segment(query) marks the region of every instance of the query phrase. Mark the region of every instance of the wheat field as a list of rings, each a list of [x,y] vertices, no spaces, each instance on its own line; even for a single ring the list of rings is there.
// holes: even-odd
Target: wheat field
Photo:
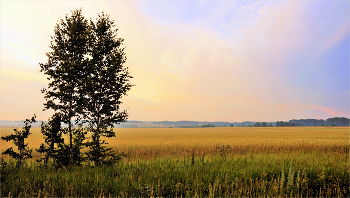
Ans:
[[[345,149],[349,146],[349,127],[215,127],[211,128],[115,128],[116,137],[105,139],[109,144],[108,146],[112,147],[117,151],[126,153],[132,159],[146,159],[164,156],[177,156],[192,155],[193,151],[197,155],[203,155],[218,154],[222,147],[226,148],[226,152],[236,153],[267,152],[274,152],[278,153],[282,152],[314,150],[324,152],[342,148]],[[40,128],[31,128],[32,134],[28,137],[27,142],[30,148],[38,148],[44,141],[40,132]],[[1,137],[13,133],[13,128],[1,128]],[[11,143],[0,140],[1,151],[14,145]]]
[[[13,165],[8,166],[2,176],[7,179],[1,183],[1,196],[35,196],[64,197],[68,196],[81,197],[197,197],[240,197],[244,196],[255,197],[349,197],[349,127],[215,127],[213,128],[115,128],[116,137],[106,139],[110,146],[120,152],[124,152],[127,156],[124,160],[112,167],[93,167],[88,164],[68,170],[63,169],[45,168],[35,161],[39,154],[34,151],[34,158],[28,161],[26,166],[17,171]],[[28,140],[28,147],[36,149],[43,141],[39,128],[33,128]],[[1,136],[12,133],[12,128],[1,128]],[[1,140],[1,152],[12,144],[7,143]],[[10,159],[3,156],[11,163]]]

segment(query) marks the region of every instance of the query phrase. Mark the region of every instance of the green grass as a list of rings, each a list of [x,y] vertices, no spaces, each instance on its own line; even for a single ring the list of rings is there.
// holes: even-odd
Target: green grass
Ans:
[[[2,175],[4,180],[1,184],[1,196],[32,197],[40,196],[57,197],[71,196],[76,197],[106,197],[110,196],[117,197],[172,197],[183,196],[198,197],[228,196],[232,197],[243,196],[259,197],[264,196],[279,196],[316,197],[320,196],[343,197],[349,197],[349,169],[348,158],[341,155],[327,154],[320,154],[316,152],[303,153],[299,152],[280,155],[272,153],[261,153],[257,154],[216,156],[204,157],[194,156],[171,158],[160,158],[152,160],[137,160],[126,162],[121,162],[112,167],[91,167],[87,165],[75,167],[70,170],[63,169],[59,170],[41,167],[38,163],[32,162],[19,170],[15,169],[14,164],[10,164],[3,170]]]
[[[1,167],[1,197],[96,197],[215,197],[240,197],[244,196],[255,197],[349,197],[349,178],[349,127],[304,127],[242,128],[225,128],[187,129],[117,129],[117,137],[108,140],[111,146],[118,152],[123,152],[128,155],[124,160],[111,167],[93,167],[87,162],[82,166],[69,169],[55,169],[51,167],[44,167],[34,160],[40,156],[37,152],[33,153],[34,159],[28,160],[22,168],[16,170],[14,161],[7,156],[3,156],[9,165]],[[35,129],[32,136],[28,138],[29,146],[35,149],[42,141],[39,131]],[[13,145],[1,141],[1,151]],[[12,131],[1,130],[1,136]]]

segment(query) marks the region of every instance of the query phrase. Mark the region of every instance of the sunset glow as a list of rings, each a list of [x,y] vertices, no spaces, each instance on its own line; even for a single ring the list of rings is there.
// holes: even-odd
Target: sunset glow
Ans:
[[[39,91],[47,85],[46,76],[40,72],[39,64],[47,61],[45,53],[50,51],[49,46],[56,22],[74,9],[81,8],[85,17],[94,19],[103,11],[113,18],[118,29],[118,37],[124,38],[125,49],[127,60],[126,64],[134,77],[131,82],[135,85],[123,100],[122,109],[128,109],[129,120],[157,121],[168,120],[223,121],[271,121],[310,118],[324,119],[337,116],[349,117],[349,1],[182,1],[38,1],[1,1],[1,57],[0,80],[0,120],[22,120],[30,117],[35,113],[39,120],[46,120],[52,115],[52,111],[43,111],[44,95]]]

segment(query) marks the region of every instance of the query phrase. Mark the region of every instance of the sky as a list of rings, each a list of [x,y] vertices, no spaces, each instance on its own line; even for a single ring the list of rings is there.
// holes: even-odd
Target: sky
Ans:
[[[175,121],[179,120],[240,122],[241,121],[287,121],[291,119],[304,119],[308,118],[325,119],[332,117],[349,117],[349,1],[146,1],[2,1],[0,3],[1,13],[0,120],[23,120],[31,117],[35,112],[38,120],[46,120],[53,114],[53,110],[43,111],[44,95],[39,91],[47,86],[46,76],[40,72],[39,63],[47,63],[46,53],[51,51],[49,47],[55,24],[73,10],[81,8],[84,16],[89,19],[95,20],[102,11],[110,15],[118,29],[118,37],[123,38],[127,60],[126,65],[134,78],[130,81],[135,85],[122,100],[121,110],[128,110],[130,120],[155,121]]]

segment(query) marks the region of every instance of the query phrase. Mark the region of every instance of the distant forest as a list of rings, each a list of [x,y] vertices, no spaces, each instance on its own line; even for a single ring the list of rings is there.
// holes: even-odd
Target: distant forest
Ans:
[[[348,118],[340,117],[335,117],[333,118],[329,118],[325,120],[321,119],[293,119],[286,122],[281,121],[271,122],[257,122],[253,121],[235,122],[209,122],[187,121],[159,121],[151,122],[133,121],[129,121],[125,123],[121,123],[120,126],[115,126],[118,127],[127,128],[150,127],[169,127],[182,128],[205,127],[269,127],[300,126],[349,126],[350,121]]]
[[[257,122],[253,121],[235,122],[210,122],[188,121],[132,121],[128,121],[119,125],[115,125],[115,127],[120,128],[181,128],[207,127],[269,127],[300,126],[349,126],[350,121],[348,118],[340,117],[335,117],[333,118],[329,118],[325,120],[321,119],[293,119],[286,122],[282,121],[270,122]],[[0,121],[0,127],[19,127],[23,125],[23,121]],[[42,121],[38,121],[40,122],[32,123],[33,127],[39,127]]]

